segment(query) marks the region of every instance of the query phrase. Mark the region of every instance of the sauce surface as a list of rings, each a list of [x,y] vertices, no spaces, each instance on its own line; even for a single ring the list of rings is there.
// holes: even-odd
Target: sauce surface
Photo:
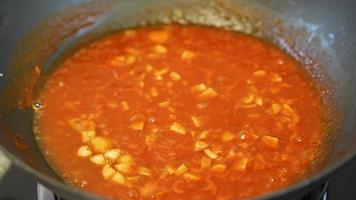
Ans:
[[[321,99],[313,83],[297,62],[273,45],[248,35],[208,27],[191,25],[187,26],[167,25],[140,28],[118,32],[105,37],[81,49],[68,59],[49,78],[38,100],[41,105],[37,110],[35,123],[40,144],[48,161],[66,181],[87,191],[116,199],[185,199],[198,200],[215,199],[219,200],[242,199],[273,191],[293,183],[300,179],[311,167],[323,138],[323,108]]]

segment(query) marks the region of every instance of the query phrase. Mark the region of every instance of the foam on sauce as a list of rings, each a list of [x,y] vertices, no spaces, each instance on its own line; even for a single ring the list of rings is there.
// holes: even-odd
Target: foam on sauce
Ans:
[[[38,110],[35,125],[38,129],[39,141],[49,162],[66,181],[87,191],[114,198],[125,199],[240,199],[266,193],[291,184],[300,179],[311,167],[323,138],[323,107],[321,99],[313,83],[303,70],[299,63],[271,44],[248,35],[208,27],[192,25],[187,26],[168,25],[126,30],[107,36],[83,48],[67,59],[58,70],[54,72],[46,84],[39,98],[42,108]]]

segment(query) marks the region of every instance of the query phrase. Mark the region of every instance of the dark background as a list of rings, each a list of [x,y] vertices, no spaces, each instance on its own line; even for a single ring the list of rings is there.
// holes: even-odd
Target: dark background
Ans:
[[[12,169],[4,178],[0,184],[0,200],[37,200],[37,193],[36,182],[28,175],[20,170]],[[330,177],[330,181],[328,191],[328,200],[356,200],[356,159],[354,159],[345,166],[336,172]]]

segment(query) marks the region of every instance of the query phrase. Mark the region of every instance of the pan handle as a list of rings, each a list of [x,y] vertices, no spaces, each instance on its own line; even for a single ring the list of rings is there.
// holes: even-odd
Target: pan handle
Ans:
[[[11,165],[11,164],[10,160],[6,157],[2,151],[0,149],[0,181],[2,180],[2,176],[3,178],[4,176],[9,169]]]

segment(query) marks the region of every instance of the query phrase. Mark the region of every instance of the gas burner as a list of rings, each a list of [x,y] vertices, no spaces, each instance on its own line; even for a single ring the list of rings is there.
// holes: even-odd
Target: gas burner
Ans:
[[[294,199],[295,200],[326,200],[328,199],[327,196],[328,182],[327,182],[311,192],[304,196],[303,197]],[[37,184],[37,188],[38,200],[65,200],[48,189],[42,185],[41,184]]]

